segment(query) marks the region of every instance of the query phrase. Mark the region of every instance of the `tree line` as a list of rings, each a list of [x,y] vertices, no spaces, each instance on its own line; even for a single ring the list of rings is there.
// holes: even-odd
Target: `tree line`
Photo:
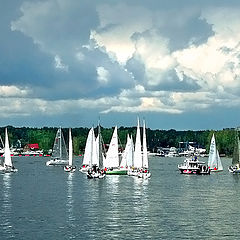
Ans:
[[[231,156],[233,152],[235,134],[235,130],[231,128],[216,131],[210,130],[195,131],[191,130],[185,131],[178,131],[173,129],[167,130],[153,130],[149,128],[146,129],[148,150],[154,152],[161,147],[179,147],[179,142],[196,142],[201,147],[209,149],[212,134],[215,133],[215,136],[218,150],[222,154],[226,154],[227,156]],[[55,136],[58,128],[54,127],[33,128],[27,127],[19,127],[8,126],[8,130],[10,145],[16,147],[21,143],[22,147],[30,143],[38,143],[40,148],[46,152],[53,147]],[[83,154],[89,129],[81,127],[79,128],[72,128],[74,154]],[[136,131],[136,127],[119,127],[118,132],[119,142],[121,147],[124,148],[127,140],[127,134],[132,135],[135,142]],[[114,128],[101,128],[102,137],[105,144],[109,144]],[[64,136],[66,142],[68,142],[68,128],[62,128]],[[0,135],[4,141],[4,135],[5,127],[0,127]],[[97,137],[97,128],[95,128],[95,134]]]

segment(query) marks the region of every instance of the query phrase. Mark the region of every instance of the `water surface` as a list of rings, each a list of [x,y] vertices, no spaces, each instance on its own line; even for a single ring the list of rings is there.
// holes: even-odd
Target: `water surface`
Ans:
[[[108,176],[104,179],[87,179],[85,175],[78,171],[72,174],[65,173],[61,167],[46,167],[45,163],[48,159],[40,157],[17,157],[13,159],[20,172],[11,174],[0,174],[0,233],[1,239],[59,239],[182,239],[239,239],[240,183],[240,175],[232,175],[227,171],[227,167],[230,163],[230,159],[223,159],[224,172],[213,173],[209,176],[181,175],[177,169],[177,164],[181,162],[184,158],[168,158],[150,157],[150,167],[152,174],[151,179],[146,180],[125,176]],[[75,160],[76,165],[80,166],[80,159]]]

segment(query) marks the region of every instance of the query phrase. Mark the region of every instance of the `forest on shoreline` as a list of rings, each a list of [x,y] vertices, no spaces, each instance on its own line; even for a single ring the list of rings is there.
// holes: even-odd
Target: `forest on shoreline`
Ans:
[[[215,133],[216,143],[220,154],[224,154],[227,156],[231,156],[233,152],[235,133],[236,132],[234,128],[230,128],[216,131],[210,130],[192,131],[194,130],[178,131],[173,129],[167,130],[152,130],[149,128],[146,129],[147,137],[147,146],[149,151],[156,152],[159,147],[179,147],[179,142],[195,142],[200,147],[206,148],[208,152],[211,139],[213,133]],[[42,149],[46,152],[53,147],[54,139],[58,128],[54,127],[33,128],[27,127],[19,127],[8,126],[8,130],[10,145],[14,147],[20,147],[19,144],[23,147],[27,144],[38,143],[40,149]],[[79,127],[81,128],[72,128],[74,154],[83,154],[89,128]],[[124,148],[125,144],[126,144],[127,134],[132,135],[135,142],[136,127],[120,127],[118,130],[118,134],[120,147]],[[101,133],[105,144],[109,144],[113,131],[114,127],[110,128],[101,128]],[[62,128],[64,136],[66,142],[68,142],[68,128]],[[4,141],[4,133],[5,127],[0,127],[0,135]],[[97,137],[97,126],[95,129],[95,134]]]

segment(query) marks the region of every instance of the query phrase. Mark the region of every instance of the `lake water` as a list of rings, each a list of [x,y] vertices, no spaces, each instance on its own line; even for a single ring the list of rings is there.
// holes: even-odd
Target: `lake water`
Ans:
[[[239,239],[240,185],[240,175],[233,175],[228,172],[227,167],[230,163],[231,159],[223,159],[224,172],[214,173],[208,176],[182,175],[177,171],[177,164],[182,162],[183,158],[166,158],[150,157],[150,167],[152,174],[151,179],[146,180],[125,176],[108,176],[104,179],[87,179],[85,175],[77,171],[73,174],[65,173],[61,167],[46,167],[45,162],[49,159],[41,157],[17,157],[12,159],[20,172],[11,174],[0,174],[0,239],[59,239],[188,239]],[[76,159],[76,165],[80,165],[80,159]]]

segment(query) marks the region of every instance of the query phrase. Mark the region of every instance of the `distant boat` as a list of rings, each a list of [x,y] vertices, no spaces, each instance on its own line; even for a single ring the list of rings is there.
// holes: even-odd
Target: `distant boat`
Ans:
[[[71,130],[69,127],[69,164],[65,166],[64,167],[64,171],[67,172],[75,172],[76,168],[76,166],[73,166],[73,150],[72,139]]]
[[[48,161],[46,163],[47,166],[63,166],[68,164],[68,155],[66,146],[65,142],[61,128],[59,128],[56,134],[53,149],[51,159]]]
[[[18,170],[14,167],[12,162],[10,150],[9,145],[8,135],[7,128],[5,128],[5,140],[4,157],[4,161],[2,165],[0,166],[0,170],[6,172],[17,172]]]
[[[209,153],[208,164],[209,169],[213,172],[223,171],[223,167],[221,161],[218,150],[217,150],[215,138],[214,133],[213,133],[211,141]]]
[[[234,173],[240,173],[240,143],[238,133],[238,132],[236,129],[235,135],[234,148],[232,161],[232,165],[228,167],[229,171],[229,172]]]
[[[118,140],[117,125],[114,129],[114,130],[110,143],[109,148],[106,154],[106,158],[104,160],[103,165],[106,172],[106,174],[113,175],[127,175],[127,169],[125,168],[120,168],[119,160],[118,145]]]

